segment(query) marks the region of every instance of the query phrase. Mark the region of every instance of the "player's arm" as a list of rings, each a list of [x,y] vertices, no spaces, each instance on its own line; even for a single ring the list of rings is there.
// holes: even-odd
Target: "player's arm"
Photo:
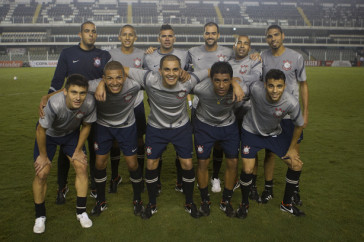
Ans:
[[[39,109],[39,117],[42,118],[44,117],[44,113],[43,109],[45,108],[50,97],[58,93],[63,91],[65,89],[63,88],[55,92],[50,93],[42,97],[40,102]]]
[[[238,77],[234,77],[232,78],[232,82],[231,84],[233,88],[233,101],[239,102],[243,100],[244,96],[245,95],[243,90],[239,82],[241,82],[241,79]]]
[[[147,50],[146,48],[146,51],[143,53],[147,54],[151,54],[156,50],[158,49],[155,47],[150,46]]]
[[[64,83],[65,79],[68,75],[68,71],[67,62],[64,52],[65,51],[62,51],[58,60],[57,66],[52,79],[50,88],[48,92],[49,93],[51,93],[61,89]]]
[[[39,155],[34,163],[34,167],[35,169],[36,175],[47,165],[51,165],[51,163],[47,155],[46,144],[46,130],[47,129],[43,128],[39,123],[36,130],[36,138],[38,146],[39,151]]]
[[[89,135],[91,128],[91,124],[89,123],[83,122],[79,137],[77,146],[75,150],[71,159],[74,160],[76,160],[80,162],[85,165],[87,165],[87,155],[83,152],[83,148],[86,140]]]
[[[304,82],[299,82],[300,84],[300,88],[301,100],[303,108],[303,113],[304,123],[303,128],[307,128],[306,127],[308,123],[308,117],[309,113],[308,108],[308,101],[309,97],[308,90],[308,86],[307,81],[302,81]]]
[[[294,129],[293,134],[290,145],[287,152],[285,156],[282,157],[282,159],[286,159],[290,160],[291,164],[290,163],[292,169],[293,168],[299,163],[303,163],[302,162],[297,151],[296,146],[299,139],[303,130],[303,126],[298,126],[296,125]]]
[[[258,61],[262,62],[262,59],[260,53],[256,52],[249,55],[249,57],[250,59],[255,60],[260,60]]]

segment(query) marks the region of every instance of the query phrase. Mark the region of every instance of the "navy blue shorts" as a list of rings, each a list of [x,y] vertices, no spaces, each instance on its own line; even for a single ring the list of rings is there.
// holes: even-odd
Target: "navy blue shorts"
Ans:
[[[290,119],[283,119],[280,123],[283,133],[284,132],[291,136],[291,138],[293,137],[293,133],[295,126],[293,123],[294,122]],[[302,132],[299,139],[298,139],[297,143],[300,144],[303,139],[303,130]]]
[[[118,128],[106,127],[96,123],[95,140],[94,148],[97,155],[103,155],[107,154],[110,150],[114,139],[118,142],[120,148],[125,156],[130,156],[136,154],[137,148],[137,130],[135,122],[134,124],[128,127],[124,128]]]
[[[146,130],[146,138],[145,142],[146,146],[146,153],[148,159],[155,159],[160,158],[163,152],[167,148],[168,143],[172,143],[177,153],[181,158],[188,159],[192,158],[193,149],[192,138],[192,127],[189,121],[188,123],[183,126],[178,128],[162,129],[154,128],[148,124]]]
[[[242,147],[241,145],[241,154],[242,158],[255,158],[255,157],[259,150],[264,149],[270,150],[278,156],[283,157],[287,152],[291,142],[291,136],[283,131],[280,135],[274,136],[264,136],[253,134],[247,131],[243,127],[242,131],[241,138]]]
[[[144,104],[142,101],[138,106],[134,108],[134,113],[136,121],[137,131],[137,133],[138,137],[142,137],[146,132],[146,120]]]
[[[202,122],[196,117],[193,122],[194,122],[194,141],[197,157],[199,159],[206,159],[210,157],[211,150],[217,140],[221,145],[227,158],[238,158],[240,141],[238,125],[237,122],[227,126],[223,127],[214,127]]]
[[[73,132],[72,133],[65,136],[58,137],[46,136],[46,145],[47,155],[49,160],[52,161],[52,160],[54,156],[58,145],[62,148],[63,151],[67,156],[72,157],[75,150],[77,146],[79,138],[79,130],[77,130]],[[37,140],[35,140],[34,151],[33,156],[35,161],[39,155],[39,150],[37,142]],[[86,154],[86,150],[84,146],[83,149]]]

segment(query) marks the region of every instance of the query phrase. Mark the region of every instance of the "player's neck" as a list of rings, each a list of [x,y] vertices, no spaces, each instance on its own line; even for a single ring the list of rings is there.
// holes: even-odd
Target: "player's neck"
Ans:
[[[132,46],[127,48],[123,46],[121,46],[121,49],[122,53],[126,54],[130,54],[133,53],[134,47]]]
[[[280,56],[285,52],[285,48],[283,45],[281,46],[277,49],[271,49],[273,57],[274,56]]]
[[[212,52],[217,50],[218,46],[217,42],[216,44],[215,44],[211,46],[209,46],[205,44],[205,50],[209,52]]]
[[[95,46],[94,45],[90,45],[89,47],[89,45],[85,45],[81,42],[79,45],[79,46],[82,50],[89,51],[95,48]]]
[[[162,47],[160,47],[159,50],[160,53],[163,54],[168,54],[172,52],[173,50],[173,46],[172,48],[166,49]]]
[[[244,59],[249,55],[243,56],[244,57],[238,56],[236,55],[235,60],[239,61]]]

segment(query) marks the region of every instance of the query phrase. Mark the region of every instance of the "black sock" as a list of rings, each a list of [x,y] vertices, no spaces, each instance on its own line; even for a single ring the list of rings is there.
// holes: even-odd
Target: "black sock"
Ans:
[[[157,171],[158,169],[158,181],[157,182],[160,187],[161,185],[161,179],[160,181],[161,177],[162,161],[162,157],[160,157],[158,166]]]
[[[256,183],[257,175],[254,175],[253,173],[252,180],[252,186],[256,186]]]
[[[182,169],[179,158],[176,152],[176,157],[175,161],[177,176],[177,184],[181,185],[182,183]]]
[[[252,183],[252,174],[246,174],[243,170],[240,175],[240,186],[242,193],[242,203],[246,205],[249,204],[248,196],[249,196],[250,187]]]
[[[208,192],[208,186],[204,188],[201,188],[199,187],[201,198],[202,201],[210,201],[210,198]]]
[[[156,205],[156,195],[157,191],[158,173],[158,169],[150,170],[149,171],[146,167],[145,174],[145,180],[147,187],[148,192],[149,202],[151,205]]]
[[[138,147],[137,154],[137,158],[138,164],[141,174],[142,178],[143,176],[144,165],[145,155],[145,150],[143,145],[142,147]]]
[[[95,133],[95,131],[96,123],[93,123],[91,126],[90,134],[89,135],[87,140],[88,140],[89,159],[90,180],[91,191],[92,190],[96,190],[95,178],[94,174],[96,169],[95,166],[96,158],[96,154],[94,148],[95,139],[94,141]]]
[[[118,177],[119,174],[118,171],[120,160],[120,151],[119,147],[112,147],[110,151],[111,169],[111,179],[114,180]]]
[[[225,187],[224,187],[222,199],[223,202],[229,202],[229,204],[232,197],[233,193],[233,190],[230,190]]]
[[[78,197],[77,195],[76,208],[76,214],[83,214],[81,213],[86,212],[86,205],[87,197]]]
[[[193,192],[194,188],[195,176],[194,169],[192,168],[193,169],[187,170],[182,169],[182,172],[183,190],[185,194],[186,200],[186,204],[190,204],[193,203]]]
[[[106,169],[100,170],[99,170],[95,168],[94,177],[95,175],[95,182],[97,193],[97,200],[100,202],[105,202],[105,189],[107,177],[106,174]]]
[[[222,149],[218,149],[214,148],[213,151],[213,172],[212,179],[218,179],[219,177],[219,173],[221,168],[223,157],[223,151]]]
[[[38,204],[34,203],[35,207],[35,217],[38,218],[44,216],[45,218],[46,214],[45,201],[42,203]]]
[[[130,179],[132,183],[133,191],[134,195],[133,196],[133,201],[137,200],[140,201],[141,201],[141,189],[142,177],[140,167],[138,167],[137,170],[133,171],[129,171],[130,175]]]
[[[63,152],[63,149],[60,149],[57,164],[57,172],[58,180],[57,178],[59,192],[60,191],[67,185],[67,181],[69,169],[70,167],[70,163],[67,157]]]
[[[301,172],[302,171],[295,171],[289,168],[288,169],[286,175],[286,184],[284,196],[283,201],[284,204],[291,204],[292,202],[291,198],[295,189],[295,188],[298,183]]]
[[[267,181],[266,179],[265,182],[265,190],[272,190],[273,188],[273,180]]]

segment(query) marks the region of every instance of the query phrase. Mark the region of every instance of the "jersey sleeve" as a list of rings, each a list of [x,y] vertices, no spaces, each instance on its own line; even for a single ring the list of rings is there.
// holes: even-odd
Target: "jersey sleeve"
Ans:
[[[39,124],[45,129],[51,128],[56,116],[56,113],[53,107],[52,106],[51,99],[49,99],[47,104],[43,111],[44,111],[44,116],[43,118],[39,118]]]
[[[48,94],[59,90],[61,89],[64,83],[65,77],[69,76],[68,75],[67,66],[67,62],[64,50],[63,49],[58,60],[58,63],[52,80],[51,83],[50,90],[49,88]]]
[[[297,64],[298,67],[297,72],[297,80],[301,82],[306,81],[307,78],[305,69],[304,60],[302,55],[299,55],[298,61]]]
[[[98,79],[92,80],[88,82],[89,86],[88,88],[88,92],[93,94],[95,93],[98,86],[102,79],[100,78]]]
[[[248,74],[243,75],[243,80],[247,85],[252,82],[260,81],[261,80],[262,72],[262,63],[259,61],[254,61],[250,70]]]
[[[128,77],[131,79],[132,79],[137,82],[137,83],[143,87],[144,87],[145,80],[148,73],[150,73],[151,72],[147,70],[143,70],[134,68],[130,68],[129,71]]]
[[[202,70],[200,71],[193,72],[189,73],[191,74],[191,82],[193,86],[193,87],[197,84],[201,82],[203,80],[207,78],[208,78],[208,70]]]
[[[304,120],[301,112],[300,105],[297,99],[296,102],[294,106],[293,106],[291,111],[287,113],[290,115],[291,119],[293,122],[295,126],[303,126],[304,124]]]
[[[90,111],[83,119],[83,122],[88,123],[92,123],[96,121],[97,119],[96,105],[95,100],[93,96],[89,96],[86,104],[87,104]]]

